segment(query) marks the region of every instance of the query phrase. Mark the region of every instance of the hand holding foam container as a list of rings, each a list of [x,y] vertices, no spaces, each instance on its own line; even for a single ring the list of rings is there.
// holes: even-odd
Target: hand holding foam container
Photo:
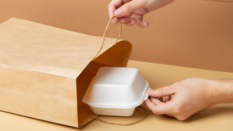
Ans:
[[[98,70],[96,77],[92,79],[92,81],[83,99],[83,102],[89,105],[93,112],[98,115],[124,116],[131,116],[133,113],[136,107],[142,104],[144,100],[148,99],[148,94],[146,93],[149,88],[149,84],[142,76],[138,70],[138,69],[134,68],[112,67],[103,67]]]

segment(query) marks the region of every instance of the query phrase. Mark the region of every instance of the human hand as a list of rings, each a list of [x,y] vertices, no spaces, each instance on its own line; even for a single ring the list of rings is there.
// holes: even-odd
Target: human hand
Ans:
[[[191,78],[180,82],[178,82],[170,86],[165,87],[156,89],[154,90],[148,90],[148,95],[149,93],[150,98],[145,101],[146,104],[149,109],[155,114],[164,114],[175,117],[180,120],[184,120],[190,117],[190,116],[215,104],[218,103],[218,99],[220,91],[217,86],[212,86],[215,85],[219,85],[217,84],[211,84],[215,82],[210,80],[202,78]],[[162,97],[165,97],[165,101],[163,103]],[[173,99],[171,99],[171,95],[173,95]]]
[[[116,24],[120,21],[122,23],[123,23],[128,26],[132,26],[132,25],[136,24],[140,27],[146,27],[150,24],[148,22],[144,21],[143,20],[144,15],[154,10],[158,9],[167,5],[174,1],[175,0],[112,0],[109,5],[108,10],[109,8],[109,16],[111,19],[113,15],[115,16],[117,16],[112,19],[112,23],[115,24]],[[133,14],[135,15],[134,18],[131,18]]]

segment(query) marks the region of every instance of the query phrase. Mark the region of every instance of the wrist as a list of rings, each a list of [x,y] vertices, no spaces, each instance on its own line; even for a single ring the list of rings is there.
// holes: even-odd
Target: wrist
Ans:
[[[233,80],[209,80],[208,82],[208,86],[210,90],[209,90],[211,102],[213,104],[223,104],[232,103],[233,101]]]

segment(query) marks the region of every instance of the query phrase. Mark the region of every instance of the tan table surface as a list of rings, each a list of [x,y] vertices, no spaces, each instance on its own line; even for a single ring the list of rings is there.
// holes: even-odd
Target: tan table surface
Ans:
[[[80,130],[97,131],[95,130],[106,131],[112,130],[119,131],[127,131],[131,130],[138,131],[149,130],[178,131],[182,130],[186,131],[195,130],[208,130],[215,131],[219,130],[228,131],[233,131],[233,104],[229,104],[227,105],[218,105],[211,108],[207,110],[201,112],[193,116],[189,119],[185,121],[180,121],[173,118],[169,118],[165,116],[159,115],[160,116],[153,115],[148,109],[147,112],[148,112],[146,118],[141,122],[135,125],[129,126],[121,126],[109,125],[101,122],[97,120],[92,121],[87,125],[83,127],[78,129],[66,126],[56,124],[34,119],[12,114],[3,112],[0,111],[0,131],[71,131]],[[152,88],[156,88],[172,84],[175,82],[180,81],[187,78],[194,77],[202,77],[212,79],[233,79],[233,73],[214,71],[198,69],[167,65],[153,63],[149,63],[136,61],[129,61],[128,67],[138,68],[144,77],[150,84]],[[126,123],[132,122],[136,120],[141,116],[141,112],[137,109],[132,117],[101,117],[101,118],[111,122]]]

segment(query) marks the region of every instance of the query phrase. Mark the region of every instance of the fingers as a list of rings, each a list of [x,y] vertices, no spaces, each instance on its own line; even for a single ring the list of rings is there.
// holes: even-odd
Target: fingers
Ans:
[[[162,102],[159,100],[155,98],[149,98],[151,99],[147,99],[145,102],[145,103],[150,110],[155,114],[169,114],[169,112],[171,108],[171,104],[167,104]]]
[[[149,95],[149,96],[158,98],[162,97],[169,96],[175,93],[175,89],[169,86],[168,87],[164,87],[156,89],[153,90],[153,89],[147,91],[147,92]]]
[[[122,0],[113,0],[109,3],[108,8],[109,12],[109,16],[110,18],[114,15],[114,11],[119,7],[122,6],[123,2],[122,4]]]
[[[134,13],[130,13],[129,15],[119,18],[119,20],[120,22],[126,24],[124,23],[128,23],[130,19],[133,14]]]
[[[131,1],[127,3],[126,3],[116,10],[114,11],[114,15],[117,17],[127,16],[128,15],[134,11],[135,10],[139,8],[143,7],[143,4],[135,3],[138,1]]]
[[[145,27],[149,26],[149,23],[145,21],[143,21],[143,15],[149,12],[147,9],[144,9],[141,7],[145,6],[146,2],[144,1],[139,1],[141,2],[129,0],[112,0],[109,5],[109,17],[115,16],[117,16],[113,18],[112,21],[113,24],[117,24],[119,22],[123,23],[127,26],[131,26],[135,24],[142,28]],[[131,18],[131,17],[134,11],[135,13],[133,14],[137,14],[135,16],[135,18]]]
[[[169,95],[170,96],[166,96],[165,99],[165,103],[171,100],[171,96]]]
[[[158,105],[163,103],[161,99],[160,98],[156,98],[150,97],[150,100],[157,105]]]
[[[135,15],[135,19],[137,20],[137,25],[142,28],[149,26],[149,23],[145,21],[143,21],[143,15]]]
[[[129,20],[129,18],[127,17],[120,17],[122,18],[118,18],[119,22],[123,23],[127,23]]]
[[[109,13],[109,18],[112,18],[113,14],[114,16],[114,12],[118,7],[122,6],[123,2],[122,4],[122,0],[113,0],[109,3],[108,7]],[[114,24],[117,24],[118,22],[118,20],[115,16],[112,20],[113,25]]]
[[[126,17],[119,18],[121,19],[119,20],[120,22],[125,24],[127,26],[131,26],[135,24],[136,24],[140,27],[143,28],[149,26],[149,23],[145,21],[141,21],[143,20],[143,16],[135,15],[135,18],[129,18],[132,16]]]
[[[135,18],[132,18],[127,21],[129,22],[123,23],[127,26],[131,26],[136,24],[137,22]]]
[[[112,23],[116,25],[117,23],[118,25],[118,18],[114,17],[112,20]]]

